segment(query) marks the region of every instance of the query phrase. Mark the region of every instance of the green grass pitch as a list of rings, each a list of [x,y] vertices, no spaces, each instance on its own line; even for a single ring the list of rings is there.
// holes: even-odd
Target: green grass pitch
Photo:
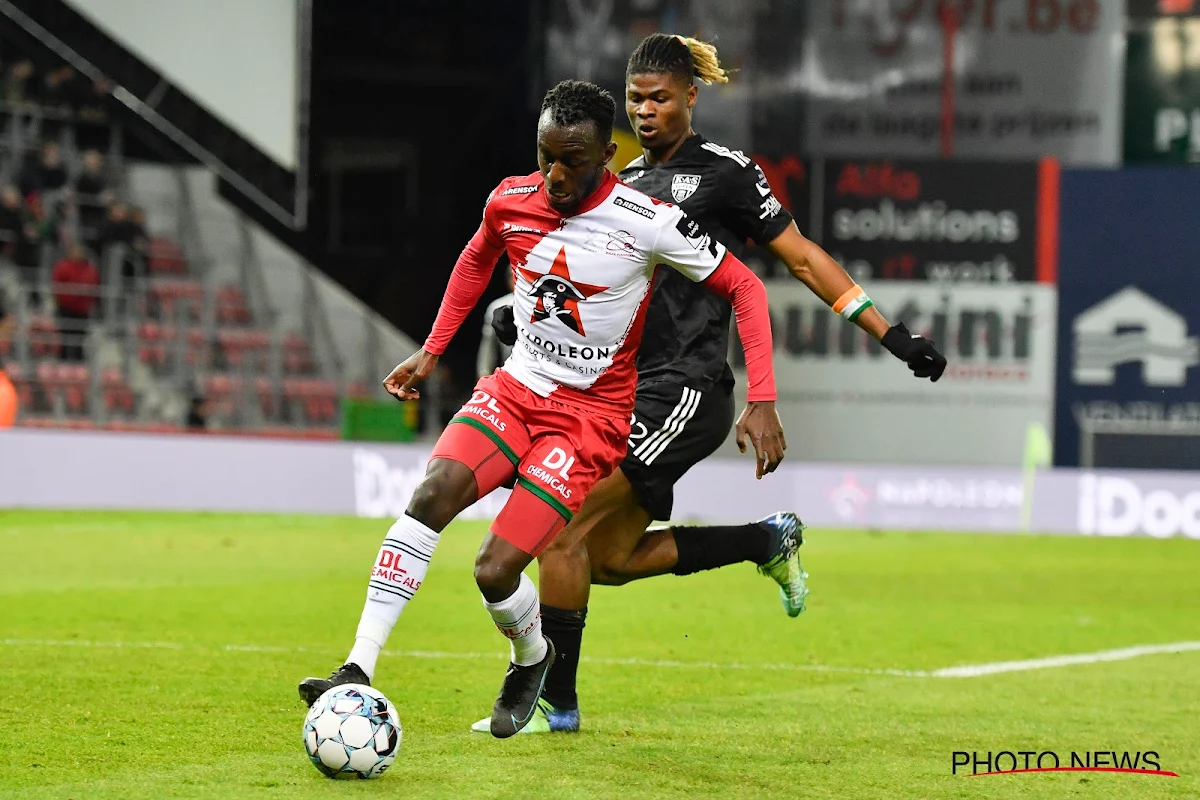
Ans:
[[[397,703],[404,725],[404,747],[393,769],[376,782],[330,782],[309,766],[302,747],[297,679],[338,667],[352,640],[371,560],[389,523],[384,521],[270,516],[0,512],[0,798],[648,797],[959,798],[1200,798],[1200,651],[969,678],[947,678],[827,671],[810,667],[922,670],[1200,639],[1200,542],[810,531],[803,552],[812,590],[808,612],[794,621],[783,614],[774,586],[745,564],[686,578],[665,577],[593,592],[580,680],[584,733],[496,740],[466,730],[489,711],[505,667],[506,644],[491,626],[470,576],[483,526],[457,523],[445,533],[424,587],[404,616],[380,662],[376,684]],[[1068,773],[968,777],[950,775],[955,750],[1153,750],[1179,778],[1120,774]]]

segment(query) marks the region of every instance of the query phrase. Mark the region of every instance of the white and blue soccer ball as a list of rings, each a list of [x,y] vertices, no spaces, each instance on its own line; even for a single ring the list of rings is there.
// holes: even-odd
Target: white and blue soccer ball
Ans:
[[[330,778],[367,779],[379,777],[393,763],[400,749],[402,734],[401,722],[394,705],[378,690],[359,684],[345,684],[332,688],[319,697],[309,710],[304,722],[303,735],[306,751],[315,768]]]

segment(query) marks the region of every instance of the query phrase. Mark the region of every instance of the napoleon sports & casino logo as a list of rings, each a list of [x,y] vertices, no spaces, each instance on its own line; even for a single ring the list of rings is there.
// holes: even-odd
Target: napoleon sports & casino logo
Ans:
[[[1178,772],[1162,769],[1160,752],[1150,750],[1120,751],[1110,750],[1060,751],[1048,750],[1001,750],[997,751],[955,751],[951,753],[951,773],[956,776],[975,777],[1010,774],[1060,772],[1090,772],[1117,773],[1179,777]]]

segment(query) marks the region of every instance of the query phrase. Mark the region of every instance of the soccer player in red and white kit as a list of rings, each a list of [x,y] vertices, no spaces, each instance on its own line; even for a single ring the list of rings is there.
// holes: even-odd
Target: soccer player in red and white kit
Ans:
[[[785,510],[742,525],[648,526],[652,520],[672,520],[674,486],[690,468],[718,450],[734,421],[733,375],[728,365],[730,304],[672,271],[663,271],[656,279],[637,367],[639,373],[635,413],[627,456],[613,474],[598,483],[565,531],[539,557],[543,626],[558,650],[536,713],[522,734],[578,731],[581,723],[575,680],[590,592],[588,583],[615,585],[663,574],[685,575],[749,561],[776,584],[783,607],[792,618],[803,612],[808,589],[798,553],[804,527],[796,514]],[[625,94],[628,119],[643,152],[620,172],[621,180],[651,196],[677,205],[711,235],[740,255],[750,239],[767,248],[800,280],[844,318],[870,334],[922,379],[938,380],[947,363],[931,341],[910,333],[904,324],[890,325],[864,292],[822,248],[805,238],[775,196],[759,164],[742,152],[709,140],[692,129],[692,112],[698,101],[697,82],[723,83],[729,80],[713,45],[693,38],[655,33],[643,39],[628,61]],[[500,342],[516,340],[511,311],[497,315],[492,324]],[[490,718],[472,724],[472,730],[488,731]]]
[[[426,474],[404,514],[387,532],[370,579],[367,599],[348,661],[327,679],[310,678],[300,683],[300,695],[310,704],[330,687],[345,683],[370,683],[380,652],[403,609],[421,585],[442,530],[465,508],[515,478],[515,490],[481,543],[474,574],[492,621],[511,642],[511,663],[491,716],[490,733],[501,738],[515,734],[531,719],[555,654],[552,642],[542,634],[538,592],[523,570],[564,528],[595,483],[612,472],[626,454],[637,379],[635,363],[656,269],[663,264],[732,302],[748,366],[748,407],[737,425],[755,446],[760,476],[779,465],[786,445],[776,409],[766,289],[746,266],[677,207],[657,201],[621,183],[605,168],[617,149],[611,138],[616,106],[611,94],[590,83],[564,80],[546,95],[537,127],[539,173],[503,180],[488,199],[482,224],[458,260],[426,346],[394,369],[383,383],[401,401],[419,396],[413,385],[426,378],[487,285],[501,253],[506,251],[515,273],[514,307],[519,335],[512,355],[501,370],[483,378],[436,444]]]

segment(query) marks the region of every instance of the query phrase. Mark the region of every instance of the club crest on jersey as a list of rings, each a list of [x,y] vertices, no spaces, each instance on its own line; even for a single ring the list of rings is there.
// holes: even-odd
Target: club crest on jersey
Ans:
[[[681,203],[693,195],[698,188],[700,184],[702,176],[693,174],[677,174],[673,176],[671,188],[672,196],[676,203]]]
[[[550,271],[544,274],[517,267],[524,278],[532,284],[528,295],[537,298],[530,324],[551,320],[557,320],[579,335],[586,335],[579,309],[579,302],[584,300],[609,288],[574,281],[570,275],[565,252],[565,248],[561,248]]]

